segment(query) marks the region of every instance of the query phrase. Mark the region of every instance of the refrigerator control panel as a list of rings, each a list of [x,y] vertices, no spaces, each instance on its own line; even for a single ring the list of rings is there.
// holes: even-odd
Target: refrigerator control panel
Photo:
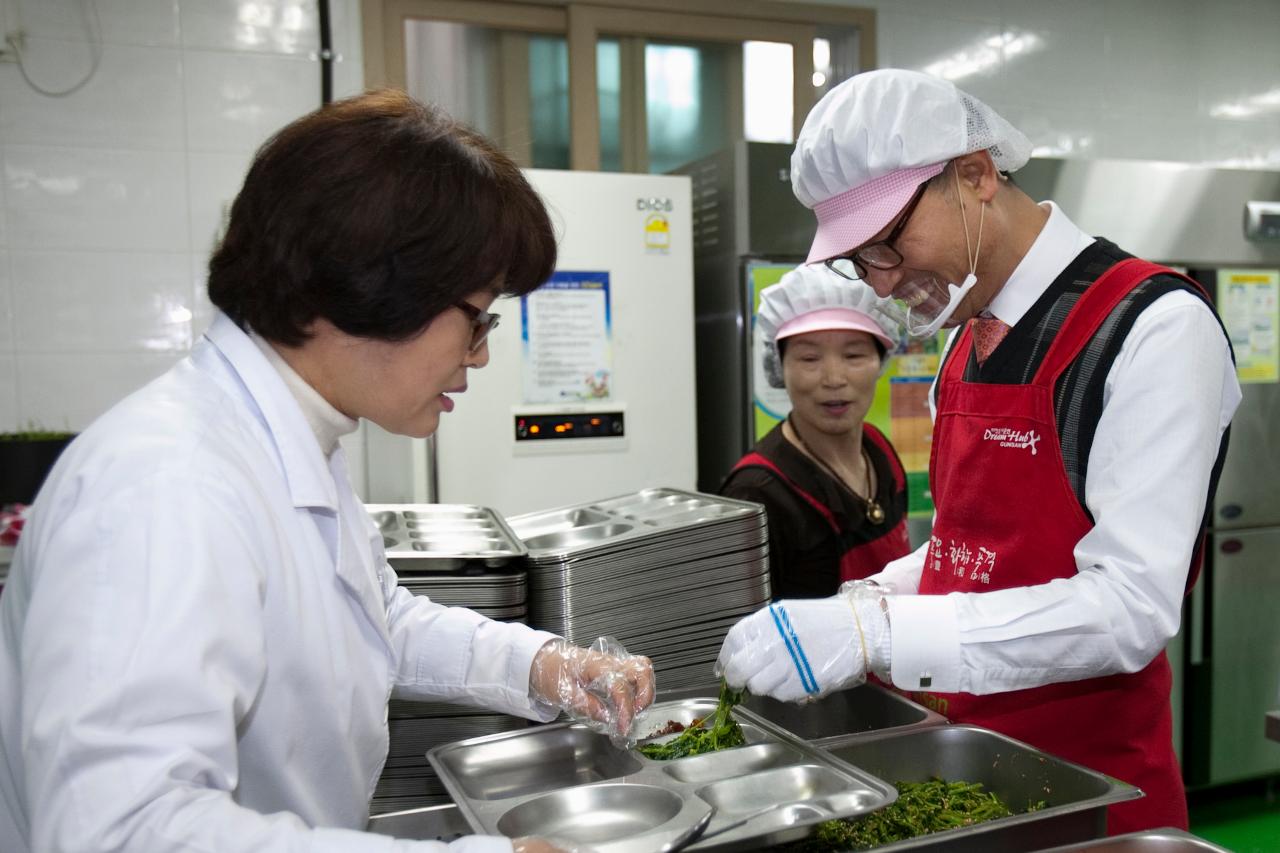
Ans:
[[[623,411],[584,413],[518,414],[513,416],[516,442],[543,441],[555,441],[567,439],[606,438],[617,438],[625,436],[625,421]]]

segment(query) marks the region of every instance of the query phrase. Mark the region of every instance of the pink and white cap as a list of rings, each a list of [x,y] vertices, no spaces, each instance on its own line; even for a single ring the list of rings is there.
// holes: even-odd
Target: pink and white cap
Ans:
[[[888,353],[895,348],[900,332],[900,324],[889,301],[881,298],[864,282],[846,280],[822,266],[801,265],[785,274],[779,282],[762,290],[757,320],[763,340],[767,345],[775,345],[778,340],[810,332],[834,330],[850,330],[868,333],[880,341]]]
[[[845,330],[865,332],[880,340],[887,350],[892,350],[896,344],[877,323],[864,313],[853,309],[838,307],[819,310],[797,317],[785,323],[779,328],[774,341],[811,332],[835,330]]]
[[[815,263],[845,253],[870,240],[901,211],[920,184],[939,173],[951,159],[980,150],[989,151],[998,169],[1008,173],[1024,166],[1031,154],[1031,141],[988,106],[944,80],[915,71],[884,69],[856,75],[833,88],[808,114],[792,154],[791,173],[794,195],[817,215],[818,229],[806,263]]]

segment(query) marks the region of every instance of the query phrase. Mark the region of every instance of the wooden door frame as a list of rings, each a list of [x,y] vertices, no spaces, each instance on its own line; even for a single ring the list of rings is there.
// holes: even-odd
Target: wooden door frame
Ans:
[[[365,88],[388,86],[405,88],[404,23],[407,19],[437,20],[566,36],[569,55],[570,137],[571,168],[598,170],[600,165],[600,133],[595,49],[601,35],[681,40],[739,42],[753,40],[790,43],[793,50],[793,131],[797,134],[815,99],[812,86],[812,42],[819,24],[833,24],[858,27],[859,61],[863,70],[876,67],[876,11],[871,9],[753,0],[593,0],[589,3],[555,0],[361,0]]]

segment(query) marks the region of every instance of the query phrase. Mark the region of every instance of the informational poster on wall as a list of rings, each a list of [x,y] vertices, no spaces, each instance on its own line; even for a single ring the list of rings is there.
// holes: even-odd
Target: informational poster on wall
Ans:
[[[611,392],[612,364],[609,272],[556,271],[547,283],[521,299],[521,316],[523,395],[525,404],[558,404],[609,400]]]
[[[931,517],[934,507],[929,489],[928,472],[931,452],[932,428],[928,396],[939,367],[947,333],[941,332],[933,338],[921,341],[902,336],[885,373],[878,384],[876,403],[868,420],[879,427],[888,422],[887,432],[907,472],[908,512],[911,517]]]
[[[886,434],[899,454],[907,473],[908,511],[912,517],[931,517],[934,509],[928,482],[932,427],[928,403],[928,393],[939,366],[946,333],[940,333],[934,339],[916,342],[903,335],[877,385],[875,397],[865,419]],[[762,290],[780,280],[794,266],[759,262],[748,265],[748,289],[752,307],[751,340],[755,441],[759,440],[785,418],[791,407],[786,390],[768,387],[763,368],[763,343],[756,320]]]
[[[1280,380],[1280,270],[1220,269],[1217,274],[1218,309],[1235,353],[1238,380],[1242,383],[1275,383]]]
[[[794,268],[794,264],[777,264],[762,262],[753,262],[748,265],[748,298],[751,306],[750,341],[752,385],[752,405],[755,434],[754,440],[758,441],[778,424],[789,412],[791,407],[789,397],[784,389],[770,387],[764,372],[764,343],[757,321],[760,304],[760,294],[766,288],[776,283],[789,271]]]

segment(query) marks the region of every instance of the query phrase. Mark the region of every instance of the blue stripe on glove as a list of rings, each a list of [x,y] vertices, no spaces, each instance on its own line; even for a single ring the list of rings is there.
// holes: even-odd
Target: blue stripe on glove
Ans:
[[[789,615],[784,607],[779,604],[774,604],[769,607],[775,626],[783,640],[800,677],[801,685],[806,692],[812,695],[820,691],[799,639],[792,626]]]

